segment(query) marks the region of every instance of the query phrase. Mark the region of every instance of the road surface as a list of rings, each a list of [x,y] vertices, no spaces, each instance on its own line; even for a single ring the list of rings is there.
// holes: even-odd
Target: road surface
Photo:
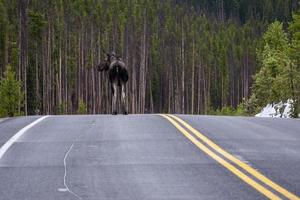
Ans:
[[[0,200],[74,200],[78,199],[95,200],[178,200],[222,199],[226,200],[283,199],[299,199],[300,193],[300,121],[291,119],[274,119],[235,117],[201,116],[178,115],[174,117],[169,115],[130,115],[126,116],[96,115],[79,116],[49,116],[41,119],[41,116],[13,118],[0,121]]]

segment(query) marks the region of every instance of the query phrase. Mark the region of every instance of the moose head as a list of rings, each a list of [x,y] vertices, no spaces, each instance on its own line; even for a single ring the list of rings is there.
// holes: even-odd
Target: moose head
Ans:
[[[100,62],[97,66],[97,70],[99,71],[103,71],[103,70],[107,71],[109,68],[110,62],[111,64],[111,59],[110,59],[111,57],[109,53],[105,53],[106,57],[104,60],[105,61]]]
[[[108,53],[106,51],[102,50],[105,55],[105,57],[104,61],[100,62],[97,67],[98,72],[99,71],[104,71],[102,70],[106,71],[108,70],[110,65],[117,57],[115,53],[116,52]]]

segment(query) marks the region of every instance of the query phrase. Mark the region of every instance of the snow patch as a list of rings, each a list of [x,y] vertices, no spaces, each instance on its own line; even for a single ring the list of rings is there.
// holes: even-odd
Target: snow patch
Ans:
[[[265,107],[263,108],[261,112],[255,115],[255,117],[264,117],[281,118],[290,118],[290,116],[292,108],[292,100],[289,100],[285,103],[283,103],[281,102],[277,104],[269,104]]]

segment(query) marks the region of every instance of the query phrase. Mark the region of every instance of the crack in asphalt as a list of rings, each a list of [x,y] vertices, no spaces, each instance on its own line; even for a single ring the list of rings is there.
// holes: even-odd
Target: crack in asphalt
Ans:
[[[72,143],[72,144],[69,148],[64,157],[64,184],[65,188],[68,192],[74,196],[79,199],[83,199],[80,196],[71,190],[69,188],[67,184],[66,178],[67,176],[67,163],[66,161],[68,156],[74,145],[74,143]]]
[[[82,199],[82,197],[81,197],[70,189],[67,184],[67,160],[68,156],[73,148],[75,143],[75,142],[79,140],[79,138],[83,136],[83,134],[82,134],[78,136],[69,148],[64,157],[64,161],[63,159],[64,165],[64,184],[65,188],[67,191],[78,199]],[[93,122],[89,125],[95,125],[95,121],[91,121]],[[87,129],[91,129],[93,127],[91,126]]]

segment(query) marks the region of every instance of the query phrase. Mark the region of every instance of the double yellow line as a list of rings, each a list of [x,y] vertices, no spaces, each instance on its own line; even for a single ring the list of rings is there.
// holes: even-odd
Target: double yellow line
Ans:
[[[165,118],[172,124],[184,135],[193,143],[200,149],[224,167],[230,171],[242,180],[254,188],[262,194],[266,196],[267,198],[277,200],[281,198],[263,185],[264,184],[271,188],[285,197],[289,199],[296,200],[300,200],[300,198],[279,185],[268,178],[250,166],[238,159],[223,149],[211,140],[188,124],[185,121],[174,115],[167,114],[161,114],[161,116]],[[250,174],[257,179],[255,180],[244,173],[242,169]],[[215,153],[216,152],[224,157],[223,158]],[[240,167],[242,170],[237,168],[236,166]],[[258,182],[258,179],[261,183]],[[186,131],[189,130],[190,132]]]

